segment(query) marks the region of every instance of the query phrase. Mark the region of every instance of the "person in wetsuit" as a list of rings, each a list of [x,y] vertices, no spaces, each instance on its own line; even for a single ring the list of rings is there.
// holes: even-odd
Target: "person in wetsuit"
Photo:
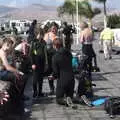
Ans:
[[[65,96],[68,97],[73,98],[74,88],[74,84],[75,84],[73,71],[72,66],[72,55],[68,49],[62,47],[62,44],[59,39],[56,39],[53,43],[53,45],[56,50],[56,52],[52,59],[53,74],[51,75],[55,78],[57,78],[56,94],[56,101],[58,104],[65,105],[66,103],[65,99],[64,101]]]

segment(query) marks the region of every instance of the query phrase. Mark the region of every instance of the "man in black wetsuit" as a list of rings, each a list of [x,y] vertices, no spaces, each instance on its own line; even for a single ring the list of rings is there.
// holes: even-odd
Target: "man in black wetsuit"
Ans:
[[[65,105],[66,103],[66,101],[64,101],[64,96],[72,98],[73,96],[74,89],[74,85],[75,81],[74,80],[74,76],[72,68],[72,55],[68,49],[62,47],[62,44],[59,39],[58,39],[54,41],[53,44],[54,48],[56,49],[56,53],[53,57],[52,61],[53,73],[53,77],[57,78],[58,80],[57,79],[56,95],[56,102],[59,104]]]

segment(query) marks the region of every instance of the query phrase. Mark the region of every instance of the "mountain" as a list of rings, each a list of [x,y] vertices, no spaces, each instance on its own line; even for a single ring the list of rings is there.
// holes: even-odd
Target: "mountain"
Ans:
[[[42,20],[48,19],[52,19],[57,17],[56,7],[52,6],[47,6],[39,4],[33,4],[29,6],[27,6],[11,13],[8,15],[12,16],[13,19],[30,19],[31,20],[36,19],[41,21]]]
[[[56,6],[52,6],[39,4],[32,4],[31,6],[27,6],[34,9],[37,9],[43,11],[56,11],[57,9],[57,7]]]
[[[10,12],[11,12],[17,9],[17,8],[5,6],[0,5],[0,14],[4,14]]]
[[[14,10],[13,11],[8,13],[7,16],[10,16],[7,18],[18,19],[27,19],[31,20],[36,19],[42,21],[40,20],[53,19],[57,19],[57,7],[53,6],[49,6],[38,4],[34,4],[27,6],[23,8],[21,8]]]
[[[48,19],[61,19],[59,18],[58,18],[57,11],[57,7],[55,6],[50,6],[39,4],[34,4],[27,6],[23,8],[15,8],[4,6],[0,6],[0,23],[1,21],[5,22],[3,21],[8,20],[12,18],[13,19],[26,19],[31,20],[36,19],[40,22]],[[102,12],[101,14],[96,16],[93,20],[93,23],[103,23],[103,10],[101,7]],[[72,22],[72,20],[70,16],[68,16],[64,15],[62,19],[62,20]],[[107,9],[108,13],[113,13],[111,12],[117,10],[115,9],[111,9],[113,8],[109,9],[111,10]],[[75,20],[76,22],[76,19]]]

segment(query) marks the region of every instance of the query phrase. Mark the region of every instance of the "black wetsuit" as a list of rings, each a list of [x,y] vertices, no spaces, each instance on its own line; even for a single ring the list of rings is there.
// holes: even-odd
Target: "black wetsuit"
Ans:
[[[72,68],[72,55],[69,51],[69,50],[64,48],[60,48],[53,57],[52,61],[53,71],[53,76],[59,79],[57,81],[56,94],[56,98],[58,101],[56,102],[60,102],[62,97],[63,99],[64,97],[65,94],[66,96],[67,97],[71,97],[72,99],[74,90],[74,85],[75,81],[74,80],[74,76]]]
[[[34,70],[33,71],[33,86],[34,94],[37,94],[35,95],[39,94],[39,97],[42,93],[42,89],[43,79],[44,74],[45,60],[45,41],[41,41],[41,42],[38,40],[34,40],[32,43],[31,49],[31,53],[32,65],[34,64],[36,65],[36,69]],[[37,87],[38,84],[38,89]]]

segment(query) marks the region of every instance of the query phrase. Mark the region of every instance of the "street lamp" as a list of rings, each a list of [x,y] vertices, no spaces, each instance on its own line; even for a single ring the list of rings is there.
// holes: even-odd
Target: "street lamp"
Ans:
[[[76,16],[77,28],[77,38],[76,41],[78,45],[79,43],[79,35],[78,26],[79,22],[78,13],[78,4],[79,0],[74,1],[76,2]]]

